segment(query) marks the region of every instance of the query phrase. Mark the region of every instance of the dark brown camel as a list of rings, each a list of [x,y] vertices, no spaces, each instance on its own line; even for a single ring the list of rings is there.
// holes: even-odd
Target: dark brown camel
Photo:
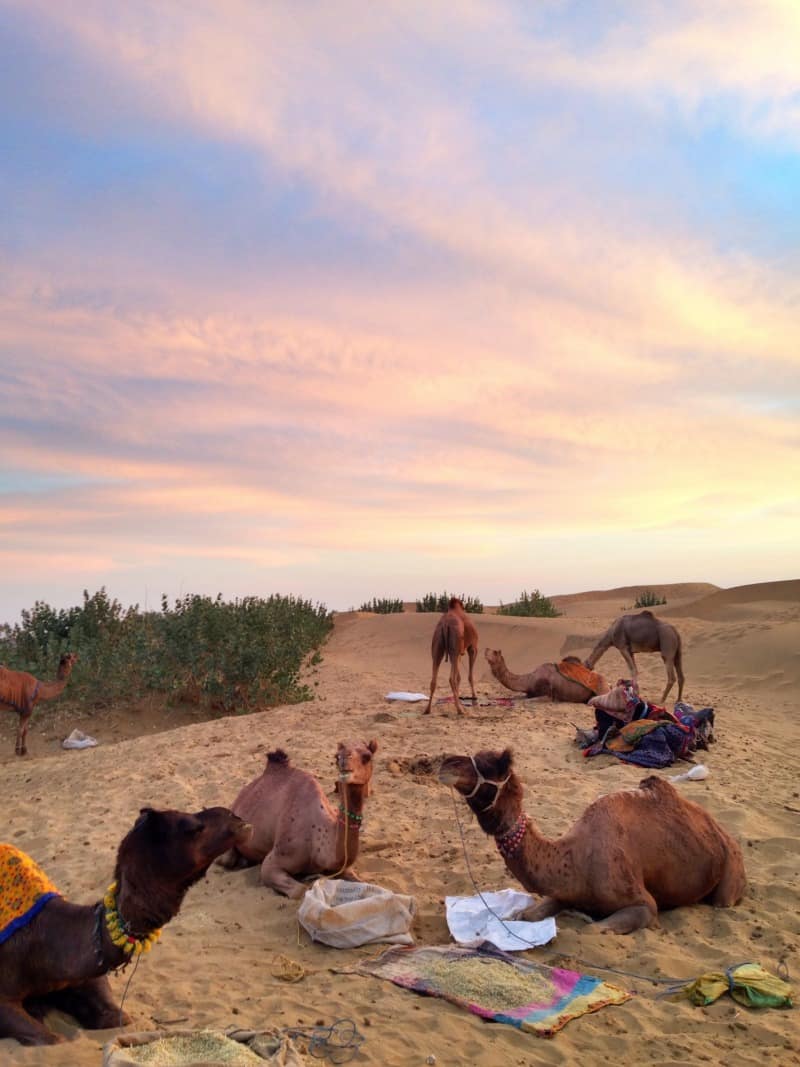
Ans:
[[[633,653],[644,652],[660,652],[665,665],[667,674],[667,685],[661,698],[663,704],[677,677],[679,685],[677,700],[681,701],[684,683],[681,641],[680,635],[674,626],[655,617],[652,612],[646,610],[636,614],[623,615],[612,624],[597,643],[590,655],[584,662],[587,668],[592,669],[601,656],[613,645],[621,654],[629,668],[634,682],[638,684],[638,674]]]
[[[523,809],[523,787],[513,770],[512,750],[479,752],[474,756],[447,756],[440,766],[439,779],[462,793],[484,832],[493,837],[508,869],[528,891],[544,895],[544,899],[527,910],[524,917],[535,922],[567,909],[579,909],[602,921],[595,925],[600,931],[623,934],[658,923],[658,910],[706,902],[718,907],[731,907],[740,901],[747,885],[740,846],[702,807],[687,800],[667,781],[654,775],[642,780],[638,788],[608,794],[593,802],[565,835],[555,840],[546,839]]]
[[[119,846],[113,883],[103,902],[79,906],[54,895],[29,922],[0,943],[0,1038],[11,1037],[25,1045],[52,1044],[63,1040],[40,1022],[49,1009],[59,1009],[72,1015],[87,1029],[111,1029],[131,1021],[114,1002],[106,974],[126,965],[130,959],[156,937],[159,929],[177,914],[187,890],[203,876],[215,858],[250,835],[250,827],[226,808],[216,806],[194,814],[145,808]]]
[[[473,672],[478,649],[478,636],[476,628],[469,618],[460,599],[452,597],[449,602],[447,610],[438,621],[433,635],[431,647],[432,663],[432,675],[429,702],[424,714],[430,714],[437,681],[438,671],[443,659],[450,661],[450,685],[457,713],[466,714],[461,704],[459,693],[460,680],[459,659],[466,651],[469,666],[468,673],[472,696],[473,704],[477,704],[477,697],[474,685]]]
[[[41,682],[29,673],[10,669],[0,665],[0,707],[17,712],[19,716],[19,721],[15,749],[16,755],[23,756],[27,753],[26,741],[29,722],[35,707],[39,700],[49,700],[58,697],[66,686],[74,665],[78,660],[78,655],[71,653],[66,653],[61,656],[55,682]]]

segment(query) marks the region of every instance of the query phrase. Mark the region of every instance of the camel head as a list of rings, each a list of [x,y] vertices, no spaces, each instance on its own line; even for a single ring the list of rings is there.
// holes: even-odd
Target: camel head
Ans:
[[[79,658],[77,654],[69,652],[70,653],[64,653],[60,658],[58,670],[58,676],[63,677],[69,675]]]
[[[348,785],[359,785],[364,787],[364,797],[369,796],[371,779],[373,772],[373,756],[378,746],[374,739],[368,742],[356,741],[340,741],[337,750],[335,761],[339,776],[337,792],[341,783]]]
[[[521,804],[522,788],[513,771],[513,753],[509,747],[501,751],[481,751],[472,756],[453,755],[444,757],[439,772],[439,780],[444,784],[452,786],[463,796],[474,813],[483,821],[500,822],[507,807]],[[484,826],[487,832],[493,832],[493,828]]]
[[[485,657],[492,671],[495,672],[496,670],[505,668],[505,662],[501,650],[495,650],[487,647],[485,650]]]

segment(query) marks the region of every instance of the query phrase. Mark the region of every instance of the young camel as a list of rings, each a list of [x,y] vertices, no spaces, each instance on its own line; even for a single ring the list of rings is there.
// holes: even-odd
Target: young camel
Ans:
[[[679,633],[674,626],[655,617],[652,612],[645,610],[637,614],[623,615],[614,622],[602,636],[584,663],[591,670],[604,653],[613,645],[620,653],[630,669],[633,682],[638,684],[638,674],[633,653],[642,652],[660,652],[667,672],[667,684],[660,701],[663,705],[677,677],[679,685],[677,700],[681,701],[684,683],[681,640]]]
[[[579,909],[601,920],[595,924],[600,931],[625,934],[641,928],[658,925],[658,911],[706,901],[717,907],[731,907],[740,901],[747,887],[743,859],[738,843],[700,806],[687,800],[667,781],[654,775],[640,781],[639,788],[604,795],[589,806],[565,836],[548,841],[522,808],[523,788],[513,769],[512,750],[479,752],[474,756],[447,756],[440,765],[439,780],[461,792],[485,833],[492,835],[508,869],[528,891],[544,895],[544,899],[527,910],[524,917],[535,922],[567,909]]]
[[[485,649],[485,656],[495,678],[503,685],[512,691],[525,693],[530,697],[545,697],[552,701],[578,703],[587,703],[593,696],[608,692],[610,687],[602,676],[583,667],[577,657],[567,657],[558,664],[545,663],[525,675],[518,675],[508,670],[501,650]],[[572,677],[566,676],[572,672]]]
[[[122,967],[157,939],[161,927],[177,914],[187,890],[202,877],[215,857],[250,834],[250,828],[226,808],[216,807],[193,813],[143,808],[135,824],[119,845],[113,882],[103,900],[91,905],[78,905],[64,900],[31,858],[9,845],[0,845],[0,879],[7,891],[7,901],[20,894],[21,872],[27,872],[34,886],[28,899],[33,900],[12,934],[7,926],[0,934],[0,1038],[13,1038],[25,1045],[53,1044],[65,1040],[45,1027],[41,1021],[50,1009],[71,1013],[84,1028],[104,1030],[127,1024],[131,1020],[114,1001],[106,974]]]
[[[432,672],[429,702],[424,714],[430,714],[440,665],[443,659],[450,661],[450,685],[453,695],[457,714],[467,714],[460,701],[459,691],[460,683],[459,658],[466,652],[468,659],[468,675],[474,706],[478,703],[474,683],[473,672],[478,649],[478,636],[476,628],[469,618],[460,599],[452,597],[449,602],[447,610],[438,621],[431,642]]]
[[[265,771],[241,790],[233,805],[233,811],[253,825],[253,836],[243,845],[238,844],[218,859],[221,866],[232,869],[260,863],[262,883],[292,898],[301,898],[307,887],[294,876],[336,873],[337,877],[355,881],[360,880],[352,867],[358,855],[364,800],[369,794],[377,741],[340,742],[335,759],[339,774],[335,789],[339,802],[335,809],[317,779],[308,772],[291,766],[287,754],[281,749],[268,753]]]
[[[43,682],[26,672],[12,670],[0,665],[0,708],[18,712],[19,718],[15,749],[16,755],[23,756],[27,754],[27,747],[26,743],[28,727],[34,708],[39,700],[50,700],[60,696],[67,684],[74,665],[78,660],[77,654],[66,653],[61,656],[55,682]]]

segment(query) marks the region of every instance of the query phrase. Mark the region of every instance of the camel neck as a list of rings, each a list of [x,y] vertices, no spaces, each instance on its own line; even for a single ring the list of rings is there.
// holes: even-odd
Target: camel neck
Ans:
[[[352,863],[358,853],[360,841],[360,834],[363,818],[364,786],[340,783],[338,790],[339,800],[337,814],[339,851],[343,854],[342,862],[348,865]]]
[[[532,819],[527,815],[525,825],[520,840],[513,853],[505,858],[508,869],[528,891],[545,895],[556,895],[559,890],[559,881],[568,877],[571,857],[562,853],[557,842],[552,841],[543,836]]]
[[[68,676],[51,682],[46,682],[38,681],[35,693],[37,700],[47,700],[57,698],[64,690],[68,681]]]

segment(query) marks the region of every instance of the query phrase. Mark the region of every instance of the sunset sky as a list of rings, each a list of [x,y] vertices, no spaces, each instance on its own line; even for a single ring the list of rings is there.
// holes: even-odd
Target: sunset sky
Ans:
[[[497,603],[534,587],[551,594],[639,583],[709,581],[724,586],[800,576],[800,5],[796,0],[538,0],[356,2],[0,0],[0,621],[12,622],[38,599],[66,608],[102,586],[123,602],[158,608],[161,594],[298,595],[344,610],[375,596],[413,598],[446,588]]]

